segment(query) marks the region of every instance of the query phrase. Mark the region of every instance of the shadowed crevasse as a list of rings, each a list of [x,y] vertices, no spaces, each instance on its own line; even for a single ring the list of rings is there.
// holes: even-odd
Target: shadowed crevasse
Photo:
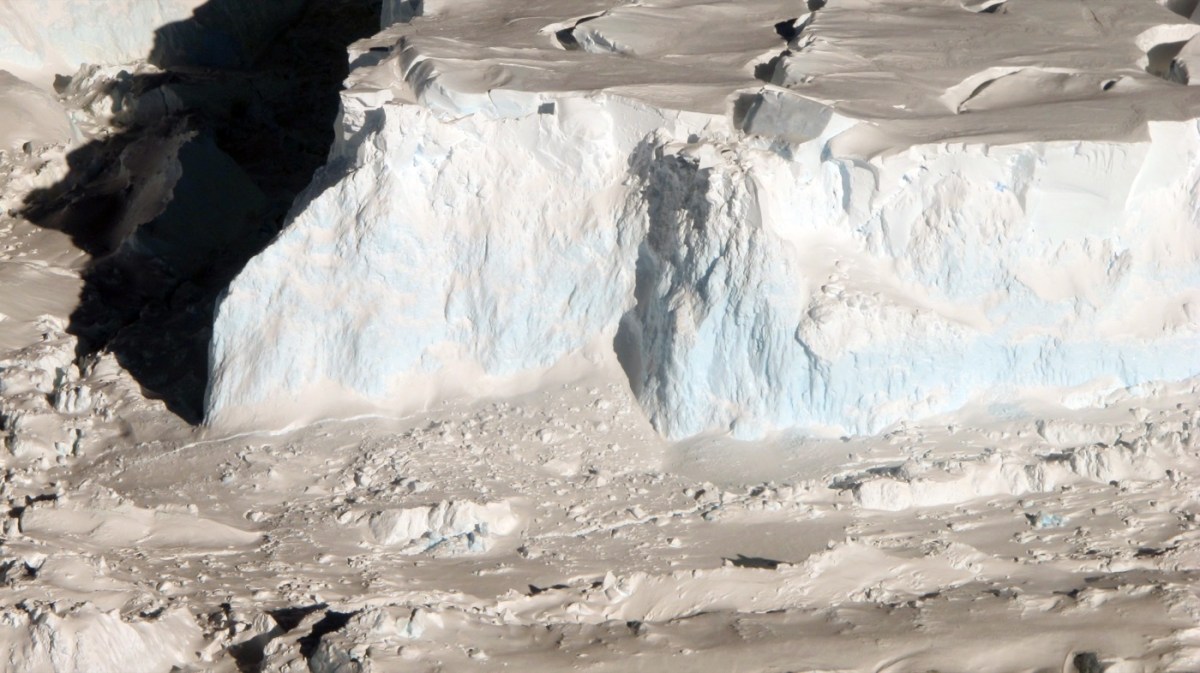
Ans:
[[[124,106],[119,132],[87,143],[68,156],[69,174],[55,186],[29,194],[21,214],[38,225],[63,231],[91,257],[78,306],[71,316],[67,331],[79,339],[77,353],[82,367],[98,352],[111,351],[150,396],[161,398],[172,411],[193,424],[201,420],[214,301],[245,263],[266,245],[278,231],[292,203],[324,161],[332,140],[341,84],[348,72],[347,46],[378,30],[381,0],[278,0],[267,4],[237,0],[213,0],[196,10],[191,19],[159,27],[148,61],[163,71],[152,74],[124,74],[110,85],[115,109]]]

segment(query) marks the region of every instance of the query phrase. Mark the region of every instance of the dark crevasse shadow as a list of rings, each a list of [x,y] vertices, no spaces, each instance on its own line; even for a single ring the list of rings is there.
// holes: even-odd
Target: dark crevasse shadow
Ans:
[[[380,0],[214,0],[197,9],[191,19],[159,28],[148,61],[162,69],[152,74],[122,73],[105,84],[120,130],[80,147],[68,156],[69,174],[55,186],[28,195],[21,215],[39,225],[64,231],[91,257],[79,303],[70,317],[68,332],[77,337],[81,366],[100,351],[110,351],[151,397],[161,398],[173,412],[193,424],[201,420],[215,300],[245,263],[275,236],[294,199],[324,162],[332,142],[341,84],[347,74],[347,46],[379,29]],[[67,95],[77,83],[62,77],[56,86]]]

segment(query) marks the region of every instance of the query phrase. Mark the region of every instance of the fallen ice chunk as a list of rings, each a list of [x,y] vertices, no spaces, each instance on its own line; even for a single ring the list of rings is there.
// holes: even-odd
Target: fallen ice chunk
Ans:
[[[1034,528],[1039,529],[1058,528],[1066,525],[1067,519],[1061,515],[1039,512],[1027,516]]]
[[[434,505],[379,511],[370,516],[368,526],[376,542],[383,545],[401,547],[401,553],[412,554],[435,551],[444,554],[475,553],[488,551],[496,537],[506,535],[516,529],[519,520],[508,501],[480,504],[470,501],[442,501]]]

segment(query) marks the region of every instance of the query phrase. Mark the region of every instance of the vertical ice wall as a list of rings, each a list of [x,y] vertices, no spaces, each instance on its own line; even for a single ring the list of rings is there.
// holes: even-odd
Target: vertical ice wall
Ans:
[[[296,418],[326,412],[348,399],[400,406],[447,388],[472,392],[547,368],[596,342],[613,343],[648,414],[672,438],[723,428],[748,437],[787,427],[855,433],[878,431],[892,421],[956,408],[984,391],[1000,400],[1030,387],[1100,384],[1112,387],[1200,372],[1196,215],[1198,135],[1195,122],[1154,124],[1148,142],[1059,142],[1001,146],[936,144],[869,161],[835,157],[827,142],[837,128],[809,142],[738,136],[716,118],[686,117],[607,96],[504,101],[462,118],[441,118],[421,106],[392,104],[346,113],[349,137],[286,231],[236,279],[217,312],[208,407],[213,420],[258,414]]]
[[[301,199],[290,225],[234,282],[218,308],[207,409],[213,417],[279,397],[304,399],[283,414],[316,413],[338,388],[375,400],[423,399],[435,389],[479,390],[481,375],[498,379],[546,367],[614,332],[633,283],[632,259],[641,236],[636,195],[625,188],[629,149],[651,130],[674,124],[669,113],[601,98],[545,102],[513,101],[517,114],[496,119],[483,114],[445,123],[424,107],[387,105],[366,111],[357,134],[341,143],[330,165]]]
[[[981,393],[1001,401],[1031,387],[1126,386],[1152,380],[1185,378],[1200,372],[1197,194],[1199,180],[1197,123],[1154,124],[1150,143],[1040,143],[1005,147],[928,145],[868,163],[815,157],[813,147],[730,153],[702,170],[699,162],[672,155],[641,169],[649,212],[649,232],[639,251],[636,307],[624,320],[619,340],[638,396],[659,428],[675,438],[722,427],[748,438],[776,428],[797,427],[856,433],[877,431],[898,420],[957,408]]]
[[[1136,68],[1146,35],[1192,29],[1154,4],[1132,13],[1109,1],[1100,8],[1123,40],[1116,50],[1096,49],[1093,22],[1056,6],[1039,6],[1010,26],[1054,65],[998,67],[986,59],[1024,58],[956,3],[932,1],[907,18],[931,29],[969,36],[975,57],[962,66],[927,44],[905,42],[907,58],[883,58],[857,4],[788,25],[782,2],[624,6],[387,1],[383,23],[402,22],[359,46],[331,162],[296,205],[287,229],[231,285],[217,312],[206,407],[210,421],[273,425],[366,407],[406,408],[447,393],[502,394],[600,349],[616,355],[649,417],[670,438],[721,429],[747,438],[784,428],[841,433],[873,433],[896,421],[952,410],[973,400],[1002,402],[1036,390],[1066,398],[1200,373],[1200,241],[1196,234],[1200,140],[1188,93]],[[888,83],[884,90],[847,102],[867,79]],[[1069,40],[1045,30],[1036,13],[1064,24]],[[707,36],[703,44],[674,29],[681,24]],[[614,48],[579,44],[580,30]],[[1163,112],[1142,104],[1153,95],[1168,106]]]

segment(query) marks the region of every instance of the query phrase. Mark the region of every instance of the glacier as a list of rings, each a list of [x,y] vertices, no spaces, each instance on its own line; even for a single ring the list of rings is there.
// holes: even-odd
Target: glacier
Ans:
[[[383,31],[355,46],[330,161],[297,202],[284,230],[232,283],[216,309],[205,410],[212,425],[278,425],[370,410],[404,410],[450,395],[504,395],[561,374],[621,365],[651,423],[669,439],[718,431],[749,439],[784,429],[817,434],[864,434],[968,405],[1046,394],[1069,404],[1101,399],[1105,392],[1200,374],[1200,94],[1170,78],[1155,48],[1188,39],[1199,27],[1155,3],[1094,2],[1090,18],[1051,2],[985,14],[949,1],[837,0],[802,14],[779,0],[715,3],[674,0],[613,7],[599,2],[426,2],[386,2]],[[1037,65],[1005,38],[1005,30],[1022,30],[1020,49],[1037,51]]]

